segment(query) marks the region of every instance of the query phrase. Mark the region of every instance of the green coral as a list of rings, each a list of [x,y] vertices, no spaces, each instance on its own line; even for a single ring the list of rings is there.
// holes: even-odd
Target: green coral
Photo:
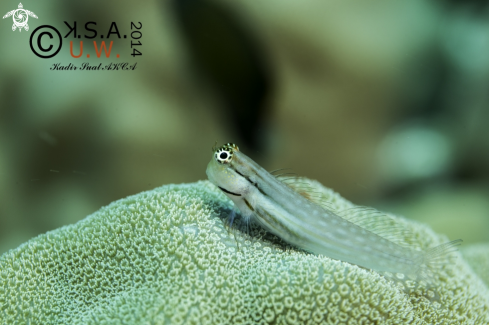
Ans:
[[[464,258],[469,264],[477,275],[484,281],[487,286],[489,286],[489,243],[484,244],[476,244],[463,248],[462,251]]]
[[[441,304],[430,302],[421,295],[404,293],[398,287],[375,272],[322,256],[317,256],[285,246],[262,232],[259,239],[250,240],[238,231],[228,231],[221,220],[232,208],[230,201],[206,180],[195,184],[165,186],[117,201],[77,223],[41,235],[0,257],[0,318],[2,324],[263,324],[466,324],[487,324],[489,320],[489,291],[462,258],[440,270],[436,281]],[[419,248],[435,245],[445,240],[424,227],[398,218],[399,222],[409,226],[417,239]],[[337,209],[352,207],[351,203],[315,182],[309,184]]]

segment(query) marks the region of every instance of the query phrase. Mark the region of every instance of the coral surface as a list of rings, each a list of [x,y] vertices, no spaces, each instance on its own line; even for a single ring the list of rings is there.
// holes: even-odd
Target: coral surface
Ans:
[[[326,257],[307,253],[286,245],[273,236],[260,231],[251,239],[235,229],[227,230],[222,220],[232,211],[232,203],[207,180],[192,184],[164,186],[117,201],[76,223],[39,236],[0,256],[0,319],[2,324],[319,324],[489,324],[489,290],[460,255],[454,263],[442,267],[437,274],[436,287],[441,298],[433,303],[420,294],[407,294],[378,273]],[[432,247],[447,240],[421,225],[396,217],[397,222],[410,229],[417,246],[421,248]],[[351,208],[351,203],[311,180],[310,184],[335,209]]]
[[[489,243],[484,244],[476,244],[463,248],[462,251],[464,259],[468,262],[473,269],[476,274],[484,281],[487,286],[489,286]]]

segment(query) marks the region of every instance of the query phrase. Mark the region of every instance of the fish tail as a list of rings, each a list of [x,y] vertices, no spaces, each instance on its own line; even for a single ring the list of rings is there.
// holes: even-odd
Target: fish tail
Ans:
[[[432,301],[439,301],[439,295],[434,284],[436,283],[435,278],[435,274],[442,266],[451,262],[453,257],[452,253],[458,250],[457,246],[461,246],[462,240],[458,239],[440,245],[427,250],[417,258],[414,262],[415,267],[408,270],[404,273],[399,273],[393,274],[389,272],[381,272],[386,278],[400,285],[403,291],[409,294],[417,292]]]
[[[417,276],[420,281],[424,281],[429,287],[433,282],[434,276],[434,272],[442,267],[442,266],[451,262],[452,253],[458,251],[457,247],[461,245],[462,241],[461,239],[457,239],[440,245],[425,251],[423,258],[418,268],[417,272]]]

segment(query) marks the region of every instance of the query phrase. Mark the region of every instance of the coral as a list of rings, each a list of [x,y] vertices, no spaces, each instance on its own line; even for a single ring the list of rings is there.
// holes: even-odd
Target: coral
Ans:
[[[376,273],[347,263],[297,250],[282,243],[272,236],[261,231],[257,233],[258,238],[243,237],[239,231],[226,229],[222,220],[232,209],[232,203],[207,180],[192,184],[165,186],[117,201],[73,225],[63,227],[39,236],[0,256],[0,319],[2,324],[267,324],[471,324],[487,324],[489,320],[489,291],[460,256],[453,264],[447,265],[438,272],[437,286],[440,302],[430,302],[421,294],[406,294],[393,283]],[[398,218],[399,222],[410,228],[421,248],[432,246],[447,240],[423,226]],[[336,208],[346,208],[353,205],[314,181],[309,184]]]
[[[463,248],[462,251],[464,258],[469,264],[477,275],[484,281],[487,286],[489,286],[489,243],[484,244],[476,244]]]

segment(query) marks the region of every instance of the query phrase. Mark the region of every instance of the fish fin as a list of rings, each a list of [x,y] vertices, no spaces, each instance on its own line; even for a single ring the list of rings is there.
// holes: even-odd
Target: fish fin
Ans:
[[[361,206],[357,206],[353,204],[348,208],[340,207],[335,201],[334,196],[326,195],[321,192],[316,192],[314,186],[306,179],[301,178],[289,173],[282,173],[275,176],[284,183],[301,195],[310,201],[335,214],[361,227],[401,246],[417,249],[421,249],[414,233],[402,224],[399,219],[373,208]],[[453,252],[457,251],[457,247],[463,242],[460,238],[423,251],[419,251],[417,257],[413,256],[415,266],[405,274],[399,273],[394,274],[387,272],[379,272],[391,280],[402,285],[404,291],[411,294],[412,293],[420,294],[432,301],[439,301],[439,295],[435,287],[435,273],[443,266],[453,261]]]
[[[408,247],[412,248],[417,246],[414,233],[406,227],[402,225],[399,221],[388,214],[380,211],[373,208],[361,206],[357,206],[339,211],[335,211],[337,215],[381,237],[404,247]]]
[[[419,264],[418,268],[415,272],[419,281],[424,281],[429,287],[433,282],[434,275],[433,270],[439,269],[444,265],[453,262],[453,253],[458,251],[458,246],[460,246],[463,241],[462,239],[457,239],[437,246],[429,249],[425,250],[422,260]]]
[[[440,297],[436,285],[436,277],[435,275],[442,266],[452,262],[454,257],[452,253],[458,251],[457,247],[463,242],[460,238],[429,249],[423,252],[422,253],[417,261],[417,265],[407,273],[394,273],[382,271],[378,272],[387,279],[398,285],[401,290],[410,295],[416,295],[424,297],[433,303],[441,304]]]
[[[302,196],[312,202],[320,206],[324,209],[332,212],[346,220],[355,224],[361,227],[401,246],[412,248],[416,243],[414,234],[395,219],[387,214],[373,208],[361,206],[356,206],[352,204],[352,208],[340,209],[322,193],[314,190],[308,181],[290,172],[284,172],[288,169],[280,169],[272,172],[276,178],[281,181]]]
[[[280,181],[286,185],[305,198],[314,203],[322,206],[323,203],[328,204],[324,199],[321,199],[321,193],[313,190],[313,188],[309,185],[307,180],[303,178],[299,177],[293,172],[285,172],[290,168],[284,168],[269,172],[274,176]],[[330,209],[330,207],[327,208]]]

